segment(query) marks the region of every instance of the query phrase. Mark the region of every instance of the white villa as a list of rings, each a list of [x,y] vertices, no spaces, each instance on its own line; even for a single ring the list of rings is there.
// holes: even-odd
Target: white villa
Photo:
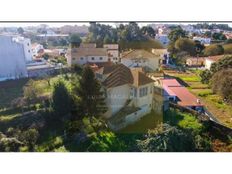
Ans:
[[[124,124],[127,124],[129,122],[133,122],[140,118],[151,111],[153,106],[153,93],[154,81],[150,78],[145,75],[140,68],[133,68],[131,69],[122,64],[114,64],[110,66],[106,66],[99,69],[95,72],[97,78],[102,82],[106,95],[106,101],[108,110],[105,114],[105,118],[112,118],[117,117],[117,113],[118,113],[123,109],[130,108],[134,108],[134,111],[125,115],[125,119],[129,119],[131,121],[124,121]]]
[[[91,44],[81,44],[79,48],[73,48],[66,54],[68,65],[70,66],[74,64],[78,64],[81,65],[89,63],[111,62],[117,62],[119,61],[118,52],[118,45],[116,44],[108,44],[103,46],[105,47],[101,48],[97,48],[96,45],[97,44],[93,44],[89,43]]]
[[[121,58],[121,63],[130,68],[133,67],[141,67],[145,69],[143,70],[150,71],[157,71],[159,68],[161,59],[160,55],[156,55],[148,51],[140,49],[135,49],[137,50],[132,50],[125,52],[122,53]]]
[[[25,50],[24,44],[22,44],[18,42],[10,36],[0,36],[0,81],[1,81],[9,79],[15,79],[19,78],[26,77],[28,76],[27,71],[26,65]]]

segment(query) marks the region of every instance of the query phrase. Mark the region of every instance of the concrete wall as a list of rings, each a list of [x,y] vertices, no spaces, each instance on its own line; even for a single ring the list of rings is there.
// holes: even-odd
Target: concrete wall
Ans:
[[[12,37],[8,36],[0,36],[0,80],[13,79],[19,78],[22,77],[27,77],[28,74],[27,73],[25,57],[23,45],[12,40]]]

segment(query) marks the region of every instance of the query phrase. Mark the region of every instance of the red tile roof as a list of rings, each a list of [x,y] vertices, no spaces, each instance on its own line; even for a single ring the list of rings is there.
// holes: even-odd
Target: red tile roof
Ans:
[[[203,106],[202,104],[197,102],[198,99],[184,87],[169,87],[169,88],[172,92],[176,94],[176,95],[179,99],[181,101],[178,101],[178,103],[179,105],[187,107],[188,106]]]
[[[134,59],[149,58],[160,58],[158,57],[154,54],[148,51],[141,49],[136,49],[134,50],[123,52],[121,58],[124,59]]]
[[[137,69],[131,69],[122,64],[115,64],[111,66],[104,67],[98,70],[99,73],[104,74],[109,74],[108,76],[102,84],[108,88],[115,87],[127,84],[130,84],[137,87],[140,86],[155,82],[151,78],[147,77],[141,70]]]
[[[175,79],[160,79],[161,84],[166,86],[169,87],[180,87],[183,85],[180,85],[178,81]]]
[[[160,81],[165,91],[171,96],[176,96],[181,101],[178,101],[178,105],[179,104],[186,107],[189,106],[203,106],[202,104],[198,102],[198,99],[183,86],[181,84],[180,85],[176,79],[161,79]]]

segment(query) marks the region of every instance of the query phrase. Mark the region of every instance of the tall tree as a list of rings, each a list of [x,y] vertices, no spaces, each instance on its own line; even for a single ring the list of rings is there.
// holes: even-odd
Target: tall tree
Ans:
[[[24,29],[21,27],[20,26],[17,30],[17,31],[20,35],[24,34]]]
[[[142,34],[148,36],[152,38],[154,38],[156,34],[155,31],[152,27],[148,26],[143,26],[141,29]]]
[[[105,100],[104,94],[101,90],[101,86],[97,79],[95,77],[94,73],[90,67],[89,66],[85,66],[82,74],[82,78],[80,79],[79,84],[77,88],[73,88],[75,89],[74,93],[79,97],[79,106],[83,112],[84,115],[86,116],[93,117],[97,117],[99,116],[106,111]]]
[[[222,46],[220,45],[212,44],[214,45],[211,45],[207,46],[204,50],[204,55],[207,56],[211,56],[220,55],[224,53],[224,50]]]
[[[186,32],[179,26],[177,27],[176,27],[173,29],[171,31],[168,36],[168,38],[169,38],[171,42],[175,42],[177,39],[186,37]]]
[[[176,40],[175,44],[175,48],[180,52],[184,52],[183,51],[188,53],[192,56],[194,56],[196,53],[196,49],[194,41],[191,40],[186,38],[178,38],[180,39]]]
[[[65,116],[69,114],[71,112],[71,108],[72,102],[68,89],[67,90],[65,83],[61,80],[57,80],[59,81],[55,83],[52,95],[52,107],[54,111],[55,114],[61,119]]]
[[[71,47],[74,48],[79,47],[82,41],[80,37],[77,33],[73,33],[75,34],[71,34],[70,37]]]

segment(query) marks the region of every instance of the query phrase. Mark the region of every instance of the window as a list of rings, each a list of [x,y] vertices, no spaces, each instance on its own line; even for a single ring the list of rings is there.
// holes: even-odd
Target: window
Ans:
[[[28,50],[28,53],[30,53],[30,50]]]
[[[134,96],[133,91],[134,91],[132,87],[130,91],[130,96],[133,97]]]
[[[137,97],[137,89],[135,87],[134,92],[134,97]]]
[[[72,58],[72,60],[75,60],[75,58]]]
[[[98,59],[102,60],[104,58],[101,57]]]
[[[92,61],[93,60],[96,58],[92,57]]]
[[[29,46],[29,43],[26,44]]]
[[[139,93],[140,97],[143,97],[147,95],[148,91],[148,87],[143,87],[145,88],[140,88]]]
[[[85,58],[81,57],[80,60],[83,60]]]

